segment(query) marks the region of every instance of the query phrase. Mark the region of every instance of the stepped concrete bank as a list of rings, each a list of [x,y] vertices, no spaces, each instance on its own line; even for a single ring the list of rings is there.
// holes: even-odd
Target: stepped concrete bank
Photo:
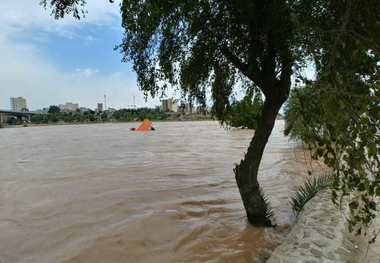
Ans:
[[[320,193],[307,204],[294,225],[292,229],[281,245],[276,248],[267,263],[320,263],[322,262],[331,263],[341,262],[380,263],[380,239],[379,237],[375,245],[368,246],[367,240],[363,237],[356,237],[349,233],[346,226],[344,212],[336,208],[332,203],[330,199],[330,193],[327,191]],[[379,230],[380,224],[380,219],[378,216],[374,226]]]

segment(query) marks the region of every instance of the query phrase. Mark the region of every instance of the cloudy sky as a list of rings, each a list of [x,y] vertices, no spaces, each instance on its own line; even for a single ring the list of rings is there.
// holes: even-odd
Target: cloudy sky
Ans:
[[[133,103],[133,96],[135,96],[137,106],[153,106],[159,104],[159,100],[150,98],[146,103],[142,94],[138,89],[136,83],[136,75],[132,70],[130,64],[121,63],[121,55],[112,49],[121,42],[122,32],[118,3],[111,4],[106,0],[92,0],[88,2],[86,18],[78,22],[70,18],[57,21],[50,17],[50,12],[39,6],[39,0],[0,0],[0,22],[2,30],[0,32],[0,109],[6,109],[10,107],[9,98],[13,96],[22,96],[26,98],[30,109],[34,110],[50,105],[71,102],[78,103],[82,106],[94,108],[97,102],[102,102],[104,94],[107,94],[108,105],[117,108],[126,107]]]

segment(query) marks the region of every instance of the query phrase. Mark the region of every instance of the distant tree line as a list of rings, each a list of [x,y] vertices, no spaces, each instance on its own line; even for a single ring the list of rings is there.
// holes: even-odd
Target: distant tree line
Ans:
[[[173,120],[180,119],[180,114],[176,114],[164,112],[157,108],[147,108],[125,109],[115,110],[117,111],[108,110],[101,112],[91,110],[83,111],[78,110],[76,111],[61,111],[58,106],[50,106],[46,114],[37,114],[32,116],[31,122],[37,124],[45,124],[62,122],[67,123],[84,123],[107,122],[118,122],[141,121],[145,119],[156,120]]]
[[[160,111],[159,107],[154,109],[148,108],[139,108],[137,109],[121,109],[117,111],[114,112],[112,116],[116,121],[131,121],[148,119],[153,120],[164,120],[168,119],[168,114],[164,112]]]

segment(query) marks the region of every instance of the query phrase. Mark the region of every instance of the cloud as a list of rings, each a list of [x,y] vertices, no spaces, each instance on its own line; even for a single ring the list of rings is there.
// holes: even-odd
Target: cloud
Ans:
[[[48,8],[46,9],[39,5],[39,0],[1,0],[0,7],[1,16],[0,21],[8,25],[17,25],[23,27],[33,26],[37,24],[46,26],[47,28],[51,28],[70,25],[79,25],[83,23],[95,23],[101,25],[112,23],[115,17],[120,17],[120,6],[119,8],[120,1],[116,1],[112,4],[105,0],[94,0],[88,1],[86,8],[88,12],[85,18],[79,21],[67,15],[64,19],[56,20],[50,15],[52,11]]]
[[[68,15],[63,19],[56,20],[51,15],[51,11],[48,7],[46,10],[39,4],[39,0],[0,0],[0,22],[2,29],[0,34],[9,38],[27,37],[34,40],[45,41],[52,35],[61,37],[72,40],[82,38],[89,42],[94,41],[91,35],[82,36],[75,31],[85,25],[106,26],[113,30],[117,29],[120,30],[120,0],[112,4],[107,0],[94,0],[88,1],[86,8],[88,12],[84,19],[77,20]]]
[[[138,90],[135,77],[129,74],[125,74],[118,72],[107,74],[101,74],[99,70],[91,68],[79,68],[70,74],[61,71],[51,64],[43,59],[38,49],[28,45],[19,45],[15,46],[11,43],[8,43],[0,38],[0,53],[3,57],[0,61],[0,108],[9,108],[9,97],[14,96],[22,96],[26,98],[31,109],[35,109],[45,107],[51,105],[63,103],[67,101],[77,102],[82,106],[94,108],[97,102],[102,101],[103,95],[107,93],[108,103],[111,107],[120,108],[132,104],[134,95],[138,106],[154,106],[160,102],[156,99],[150,99],[146,105],[140,90]]]
[[[91,77],[98,73],[99,71],[98,69],[86,68],[78,68],[75,70],[78,75],[85,77]]]
[[[75,44],[77,40],[87,44],[98,40],[91,33],[81,34],[79,29],[88,24],[105,26],[111,29],[117,27],[120,20],[119,15],[119,8],[117,4],[112,5],[106,0],[94,0],[88,1],[88,14],[85,20],[75,21],[71,18],[57,21],[49,16],[49,11],[45,11],[38,5],[39,1],[21,0],[0,0],[0,23],[2,27],[0,34],[0,53],[1,57],[0,64],[0,108],[9,108],[9,96],[22,96],[27,98],[29,108],[36,109],[68,101],[77,102],[82,106],[94,108],[97,102],[102,101],[103,95],[107,93],[108,105],[118,108],[132,104],[134,95],[138,106],[154,106],[160,102],[156,99],[150,99],[146,105],[143,96],[137,87],[135,74],[129,71],[125,72],[105,72],[90,63],[82,63],[89,65],[79,67],[72,64],[72,70],[64,69],[50,60],[42,43],[50,44],[48,40],[54,35],[62,37]],[[27,41],[18,41],[18,37],[22,37]],[[55,46],[49,48],[60,48]]]

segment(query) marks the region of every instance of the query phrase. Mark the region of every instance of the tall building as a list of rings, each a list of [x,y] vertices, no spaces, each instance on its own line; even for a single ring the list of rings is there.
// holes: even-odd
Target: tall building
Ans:
[[[66,102],[64,105],[62,104],[59,105],[60,110],[62,111],[71,112],[79,110],[79,104],[77,103]]]
[[[27,103],[25,98],[21,97],[12,97],[10,98],[11,110],[14,111],[20,112],[23,111],[27,111]]]
[[[103,112],[103,103],[97,103],[97,112]]]
[[[167,112],[177,112],[178,110],[178,105],[176,101],[171,98],[169,99],[165,99],[161,101],[161,107],[162,111]]]

